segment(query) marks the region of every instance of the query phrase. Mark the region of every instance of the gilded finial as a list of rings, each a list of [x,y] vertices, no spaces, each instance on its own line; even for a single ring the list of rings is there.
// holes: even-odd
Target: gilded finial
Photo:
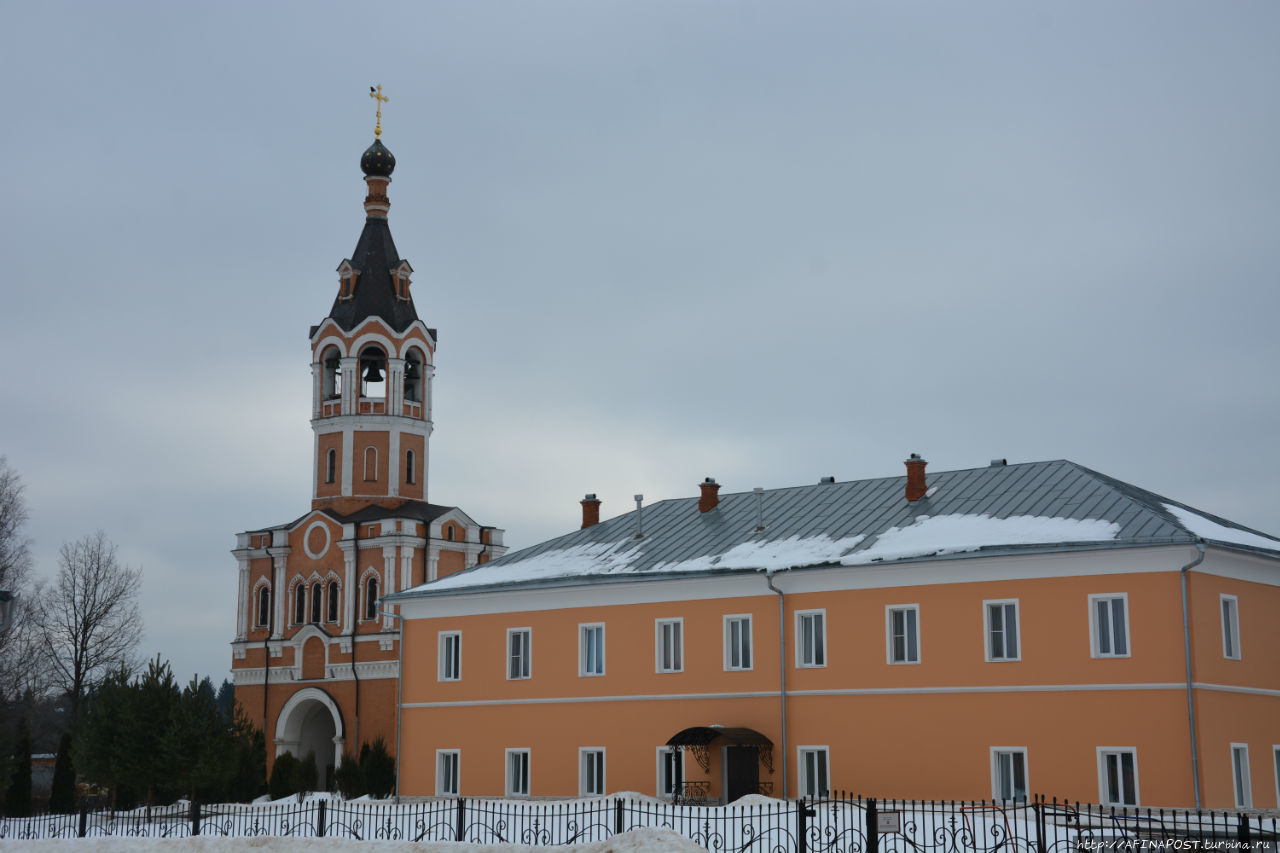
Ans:
[[[370,97],[377,101],[377,123],[375,129],[375,138],[380,140],[381,130],[380,122],[381,116],[381,106],[383,102],[389,101],[389,98],[383,95],[381,85],[374,87],[370,86]]]

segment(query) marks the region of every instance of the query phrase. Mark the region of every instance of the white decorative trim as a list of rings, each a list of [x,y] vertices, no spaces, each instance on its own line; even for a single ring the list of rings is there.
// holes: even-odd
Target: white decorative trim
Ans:
[[[332,537],[329,524],[323,521],[317,520],[311,523],[306,529],[302,536],[304,550],[308,557],[314,560],[320,560],[328,550],[330,546]],[[323,529],[325,535],[324,544],[318,551],[313,551],[310,545],[310,533],[317,528]]]

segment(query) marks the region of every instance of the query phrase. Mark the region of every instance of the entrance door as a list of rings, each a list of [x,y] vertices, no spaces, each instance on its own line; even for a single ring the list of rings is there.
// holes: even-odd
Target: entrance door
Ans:
[[[726,750],[726,802],[730,803],[745,795],[758,793],[759,784],[759,759],[757,747],[751,746],[728,746]]]

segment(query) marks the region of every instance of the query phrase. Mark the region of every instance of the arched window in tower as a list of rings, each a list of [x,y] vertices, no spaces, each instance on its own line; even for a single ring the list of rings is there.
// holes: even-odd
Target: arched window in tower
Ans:
[[[336,449],[331,448],[327,451],[326,458],[326,483],[334,483],[336,476]]]
[[[405,471],[406,483],[412,485],[416,483],[416,453],[412,450],[406,451]]]
[[[338,622],[339,596],[339,586],[336,581],[332,581],[328,584],[327,607],[327,622]]]
[[[301,582],[295,587],[294,616],[294,624],[303,624],[306,620],[306,615],[305,611],[306,603],[306,588]]]
[[[324,352],[321,358],[321,362],[323,374],[323,395],[326,400],[338,399],[341,395],[341,379],[340,356],[337,347],[329,347]]]
[[[365,620],[372,620],[376,619],[377,614],[378,582],[376,577],[371,576],[366,580],[365,601]]]
[[[320,622],[321,618],[322,594],[321,584],[316,583],[311,586],[311,622],[316,623]]]
[[[365,448],[364,459],[364,468],[363,479],[366,481],[376,481],[378,477],[377,450],[371,446]]]
[[[267,627],[269,624],[269,619],[271,603],[271,593],[269,585],[264,585],[259,589],[258,598],[258,606],[257,619],[256,623],[258,627]]]
[[[360,357],[361,383],[361,397],[376,399],[384,398],[386,390],[385,374],[386,368],[386,354],[379,346],[371,345],[362,350]]]
[[[404,399],[409,402],[421,402],[421,393],[423,372],[421,355],[415,350],[410,350],[406,357],[404,380]]]

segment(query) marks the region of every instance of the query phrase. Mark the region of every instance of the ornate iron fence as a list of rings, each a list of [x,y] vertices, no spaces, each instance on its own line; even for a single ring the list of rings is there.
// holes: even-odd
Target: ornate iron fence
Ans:
[[[796,852],[803,853],[1064,853],[1108,848],[1129,852],[1156,845],[1174,850],[1276,847],[1279,836],[1276,817],[1225,811],[1121,809],[1038,798],[1016,802],[909,801],[865,799],[841,793],[796,801],[758,800],[724,806],[666,802],[644,798],[606,797],[568,801],[467,799],[434,799],[401,803],[325,800],[248,805],[186,803],[121,812],[84,808],[77,814],[0,819],[0,839],[113,836],[170,837],[191,835],[340,837],[363,840],[452,841],[558,846],[602,840],[632,829],[656,827],[671,829],[714,853]]]

